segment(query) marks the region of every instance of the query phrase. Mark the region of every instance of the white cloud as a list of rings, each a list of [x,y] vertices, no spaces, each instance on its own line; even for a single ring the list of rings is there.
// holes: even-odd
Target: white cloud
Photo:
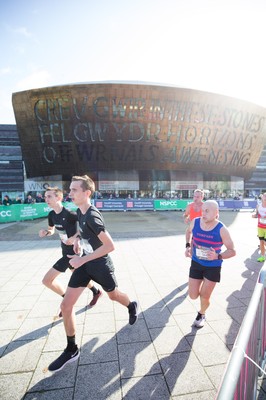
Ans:
[[[4,67],[0,69],[0,76],[6,75],[11,73],[11,68],[9,67]]]
[[[43,87],[49,85],[49,82],[51,77],[48,71],[46,70],[37,70],[39,71],[35,71],[23,79],[18,82],[16,86],[17,86],[18,90],[28,90],[30,89]]]
[[[26,27],[18,27],[20,28],[15,28],[13,31],[18,34],[26,37],[31,37],[32,35],[28,30]]]
[[[7,91],[0,90],[0,101],[1,115],[1,119],[0,123],[3,124],[13,124],[15,123],[15,119],[13,110],[12,103],[11,94],[6,92]]]
[[[21,46],[17,46],[16,49],[17,53],[21,55],[25,54],[25,47],[24,47],[20,45]]]

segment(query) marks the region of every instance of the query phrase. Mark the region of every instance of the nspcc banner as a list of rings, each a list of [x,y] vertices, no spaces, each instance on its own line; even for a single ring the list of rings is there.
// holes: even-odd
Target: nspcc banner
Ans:
[[[29,220],[36,219],[46,217],[51,209],[47,205],[46,203],[39,203],[37,204],[16,204],[9,206],[0,206],[0,223],[4,223],[11,222]],[[72,203],[68,202],[63,205],[70,210],[76,210],[77,207]]]

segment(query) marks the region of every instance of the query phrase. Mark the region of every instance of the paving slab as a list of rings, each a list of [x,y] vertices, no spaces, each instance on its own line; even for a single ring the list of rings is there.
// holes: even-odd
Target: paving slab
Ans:
[[[58,316],[61,298],[42,285],[42,277],[61,254],[57,235],[43,239],[38,237],[38,231],[47,226],[47,219],[27,221],[1,225],[0,238],[0,400],[101,400],[175,400],[214,400],[232,347],[251,297],[262,265],[256,261],[258,254],[258,244],[256,222],[249,212],[221,211],[220,218],[229,228],[236,246],[237,256],[223,263],[221,283],[217,285],[213,293],[205,327],[199,330],[191,326],[200,304],[188,298],[187,287],[190,260],[185,257],[185,228],[181,212],[164,211],[160,212],[103,212],[104,218],[108,229],[114,239],[116,249],[112,254],[120,289],[139,301],[140,309],[139,319],[133,327],[128,324],[128,311],[119,304],[111,302],[105,292],[94,308],[87,308],[92,296],[90,290],[85,290],[76,305],[77,327],[77,341],[81,349],[81,356],[77,362],[68,365],[61,371],[51,374],[46,367],[59,355],[66,345],[63,322]],[[71,273],[67,272],[59,277],[66,286]],[[265,386],[262,379],[261,388]]]

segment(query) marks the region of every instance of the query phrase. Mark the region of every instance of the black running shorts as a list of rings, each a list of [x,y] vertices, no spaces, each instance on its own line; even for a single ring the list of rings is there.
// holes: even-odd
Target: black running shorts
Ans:
[[[73,269],[69,263],[70,260],[71,259],[66,256],[64,256],[58,260],[53,266],[53,268],[60,272],[64,272],[69,268],[70,270],[74,270]]]
[[[221,276],[221,267],[207,267],[200,264],[192,260],[190,270],[189,277],[195,279],[203,280],[204,278],[210,281],[215,282],[220,282]]]
[[[103,257],[89,262],[74,270],[67,286],[74,288],[81,287],[86,287],[91,279],[92,280],[102,286],[102,287],[106,292],[110,292],[114,290],[117,285],[117,281],[114,272],[114,266],[111,258],[109,256]]]

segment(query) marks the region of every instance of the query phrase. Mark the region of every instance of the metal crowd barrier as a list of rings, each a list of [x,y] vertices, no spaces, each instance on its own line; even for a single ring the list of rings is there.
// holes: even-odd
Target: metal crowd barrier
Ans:
[[[264,370],[266,357],[266,272],[266,266],[262,266],[261,270],[252,296],[245,316],[242,323],[237,337],[228,361],[226,369],[215,400],[257,400],[258,378],[264,374]]]

